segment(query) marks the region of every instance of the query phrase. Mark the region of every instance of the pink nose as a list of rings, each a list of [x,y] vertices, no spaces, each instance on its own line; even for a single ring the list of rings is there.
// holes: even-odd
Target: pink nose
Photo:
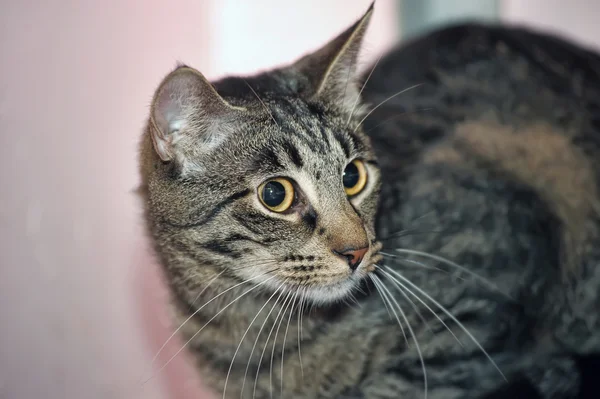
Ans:
[[[369,248],[368,247],[358,248],[359,249],[351,248],[346,248],[340,251],[334,250],[333,251],[335,254],[347,261],[348,264],[352,271],[356,270],[362,260],[367,252]]]

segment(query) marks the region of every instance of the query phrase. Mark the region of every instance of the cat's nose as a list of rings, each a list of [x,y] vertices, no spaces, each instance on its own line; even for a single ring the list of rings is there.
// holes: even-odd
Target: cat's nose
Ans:
[[[335,254],[347,261],[348,264],[352,271],[356,270],[356,269],[361,262],[367,252],[369,248],[367,247],[360,248],[346,248],[342,250],[338,251],[339,250],[332,250]]]

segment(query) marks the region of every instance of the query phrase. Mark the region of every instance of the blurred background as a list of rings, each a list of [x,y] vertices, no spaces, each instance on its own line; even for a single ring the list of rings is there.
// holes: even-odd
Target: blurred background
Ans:
[[[370,4],[370,0],[304,0],[300,1],[258,0],[103,0],[57,0],[50,2],[26,0],[0,0],[0,399],[67,398],[199,398],[197,383],[183,361],[175,362],[148,383],[140,385],[140,377],[167,335],[168,318],[163,306],[165,292],[148,251],[141,224],[140,209],[133,192],[137,185],[137,146],[154,89],[165,74],[180,60],[197,68],[211,79],[234,73],[245,74],[286,63],[326,42],[357,19]],[[600,50],[599,2],[591,0],[432,0],[410,1],[378,0],[362,57],[364,67],[399,40],[414,36],[448,23],[468,19],[525,24],[559,34]]]

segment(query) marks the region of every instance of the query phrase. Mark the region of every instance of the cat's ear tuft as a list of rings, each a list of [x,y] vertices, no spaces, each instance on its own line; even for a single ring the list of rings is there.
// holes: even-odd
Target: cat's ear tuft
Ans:
[[[364,36],[367,30],[374,8],[374,1],[363,16],[354,24],[320,49],[302,58],[294,64],[295,69],[305,75],[311,83],[313,95],[335,105],[340,106],[349,112],[357,102],[359,94],[357,67],[359,54]]]
[[[227,129],[225,121],[231,120],[234,115],[242,110],[227,103],[201,73],[192,68],[183,65],[178,67],[163,80],[156,92],[152,103],[150,120],[151,124],[150,132],[156,153],[164,161],[178,160],[183,163],[191,155],[192,150],[204,147],[208,148],[219,143],[226,133]]]

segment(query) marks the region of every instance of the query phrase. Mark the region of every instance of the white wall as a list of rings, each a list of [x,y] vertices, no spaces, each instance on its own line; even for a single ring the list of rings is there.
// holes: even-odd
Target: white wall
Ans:
[[[188,62],[212,78],[228,73],[246,73],[288,61],[317,46],[353,22],[366,8],[370,0],[305,0],[292,3],[275,0],[182,0],[169,2],[154,0],[57,1],[2,0],[0,6],[0,399],[58,398],[198,398],[195,384],[180,357],[161,376],[171,376],[171,385],[162,385],[159,377],[142,386],[138,379],[168,333],[164,328],[167,319],[160,304],[165,295],[141,238],[137,205],[131,192],[137,184],[136,147],[154,87],[177,60]],[[532,19],[556,25],[576,36],[597,44],[599,29],[592,22],[591,2],[512,1],[505,11],[511,20]],[[378,0],[375,17],[368,37],[366,56],[370,61],[394,40],[394,1]],[[136,297],[144,298],[141,308],[135,304]],[[170,354],[179,347],[173,343]]]
[[[462,0],[458,1],[438,0],[420,0],[416,1],[408,0],[398,0],[401,29],[401,33],[404,38],[408,38],[424,34],[447,24],[456,24],[462,22],[466,19],[484,21],[496,21],[499,17],[499,4],[502,0]]]
[[[502,0],[502,11],[503,19],[508,22],[528,25],[540,29],[550,31],[565,37],[579,42],[594,49],[600,50],[600,25],[597,20],[600,13],[600,2],[595,0],[576,0],[572,1],[556,0]]]

